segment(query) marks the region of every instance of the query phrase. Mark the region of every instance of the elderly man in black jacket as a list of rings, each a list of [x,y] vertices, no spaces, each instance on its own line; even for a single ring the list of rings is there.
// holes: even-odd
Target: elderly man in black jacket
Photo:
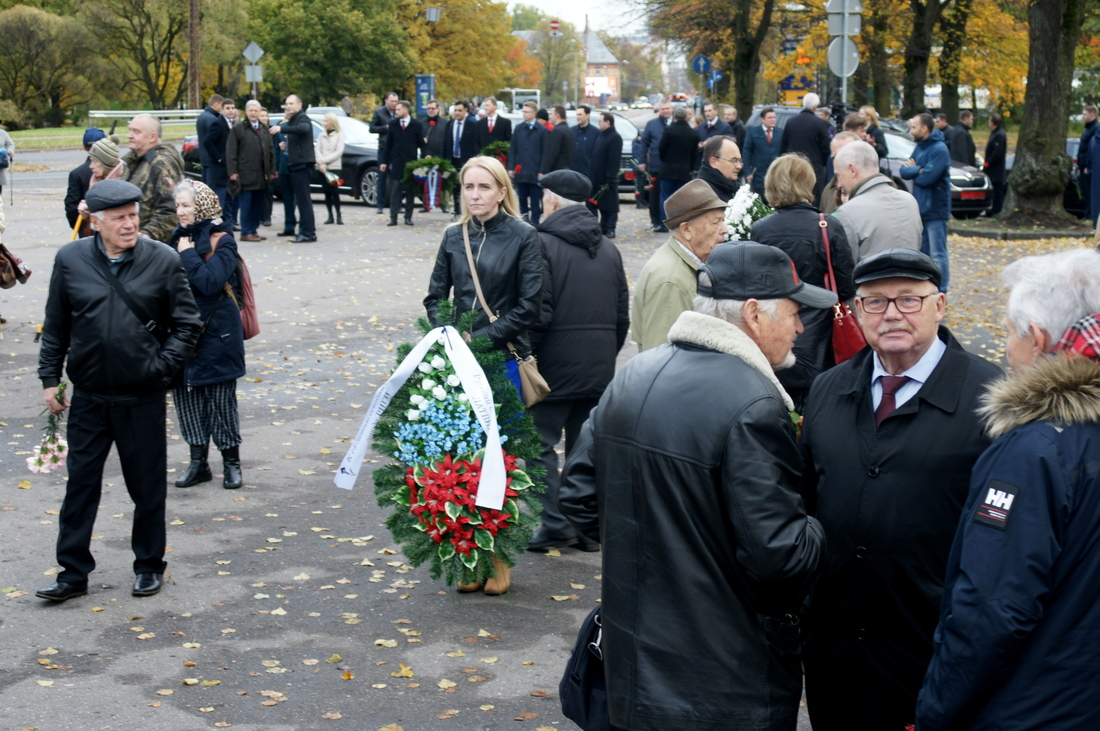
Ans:
[[[607,238],[615,238],[618,215],[620,208],[618,186],[623,142],[621,137],[615,129],[613,115],[609,112],[602,112],[599,122],[600,134],[597,139],[589,164],[589,178],[593,184],[587,205],[590,211],[600,217],[600,229]]]
[[[877,731],[901,729],[915,721],[917,695],[933,652],[932,638],[938,619],[949,553],[968,492],[972,468],[990,442],[976,413],[987,384],[1001,373],[995,365],[965,351],[941,322],[946,310],[946,295],[939,292],[940,270],[929,257],[911,249],[890,249],[860,262],[854,269],[857,311],[870,348],[817,377],[808,397],[802,436],[806,466],[804,496],[830,539],[829,553],[812,599],[804,661],[809,714],[815,731]]]
[[[819,206],[821,193],[827,183],[826,164],[831,155],[830,145],[831,139],[829,124],[815,114],[820,103],[818,95],[811,92],[805,95],[801,112],[788,120],[781,139],[780,154],[791,152],[801,153],[809,160],[814,169],[816,180],[814,191],[814,205]]]
[[[161,590],[166,537],[165,513],[167,454],[164,432],[167,386],[195,347],[202,324],[180,257],[165,245],[139,235],[138,206],[143,194],[138,186],[118,180],[103,180],[89,190],[86,200],[96,234],[67,244],[57,252],[49,286],[38,371],[44,390],[44,400],[52,415],[70,408],[67,431],[69,476],[60,515],[56,562],[63,568],[55,583],[36,595],[56,602],[86,594],[89,574],[96,566],[89,544],[102,490],[103,468],[112,444],[116,446],[128,492],[135,505],[132,532],[136,597],[154,594]],[[57,398],[65,360],[73,390]]]
[[[276,177],[273,138],[260,123],[260,102],[250,99],[245,106],[246,118],[237,122],[230,131],[225,154],[229,177],[240,184],[241,218],[241,241],[259,241],[267,239],[257,233],[263,211],[263,197],[266,193],[268,181]]]
[[[564,430],[566,459],[570,456],[581,427],[614,374],[616,359],[629,331],[629,291],[621,256],[616,247],[601,233],[598,221],[583,205],[592,188],[588,178],[569,169],[546,174],[541,180],[544,217],[537,228],[545,259],[543,279],[542,312],[539,324],[532,331],[532,344],[541,372],[551,389],[550,395],[531,410],[542,442],[542,453],[537,463],[546,469],[542,522],[528,549],[542,553],[552,548],[576,545],[582,551],[597,551],[599,544],[579,537],[558,509],[559,461],[555,450]]]
[[[398,213],[404,200],[404,223],[411,226],[416,193],[406,187],[403,181],[406,165],[417,160],[424,147],[424,137],[419,122],[411,117],[411,103],[404,100],[398,100],[395,112],[396,116],[390,127],[380,159],[380,171],[389,173],[388,181],[390,205],[390,221],[387,226],[396,226]]]
[[[669,343],[639,354],[619,370],[584,426],[563,476],[558,505],[582,537],[601,543],[603,553],[602,644],[611,724],[634,731],[753,729],[757,731],[790,731],[796,724],[802,687],[797,613],[826,547],[819,522],[807,516],[800,493],[802,470],[789,399],[773,372],[791,359],[801,306],[829,308],[836,295],[798,280],[788,257],[777,248],[744,242],[717,246],[700,269],[694,310],[682,313],[669,333]]]
[[[313,125],[303,109],[303,102],[296,94],[290,94],[283,105],[288,119],[280,125],[272,126],[269,131],[273,136],[282,131],[287,143],[288,167],[298,212],[299,235],[293,239],[293,243],[308,243],[317,241],[310,186],[310,172],[315,164]]]

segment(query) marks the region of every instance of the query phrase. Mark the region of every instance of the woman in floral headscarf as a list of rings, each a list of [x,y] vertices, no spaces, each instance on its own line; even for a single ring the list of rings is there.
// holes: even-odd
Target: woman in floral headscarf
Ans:
[[[227,489],[241,488],[239,417],[236,396],[236,380],[245,374],[243,331],[239,304],[243,301],[237,274],[237,245],[232,235],[232,222],[223,221],[217,194],[202,182],[188,180],[179,184],[175,191],[176,210],[179,223],[168,243],[179,252],[204,324],[195,351],[184,365],[181,382],[173,390],[181,433],[189,445],[191,461],[185,474],[174,484],[178,487],[188,487],[214,479],[207,460],[210,437],[222,454],[224,470],[223,486]]]

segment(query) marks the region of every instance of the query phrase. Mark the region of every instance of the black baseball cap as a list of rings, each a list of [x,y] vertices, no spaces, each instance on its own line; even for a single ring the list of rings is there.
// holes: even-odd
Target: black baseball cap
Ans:
[[[905,248],[891,248],[878,253],[859,262],[853,270],[853,278],[856,285],[871,281],[890,278],[904,278],[930,281],[939,289],[942,279],[941,270],[930,257],[916,250]]]
[[[805,283],[799,278],[794,264],[787,254],[778,248],[749,241],[723,243],[713,250],[698,271],[707,273],[710,285],[697,284],[697,294],[716,299],[744,300],[751,299],[763,300],[788,298],[808,307],[828,309],[837,303],[837,295],[829,290]]]

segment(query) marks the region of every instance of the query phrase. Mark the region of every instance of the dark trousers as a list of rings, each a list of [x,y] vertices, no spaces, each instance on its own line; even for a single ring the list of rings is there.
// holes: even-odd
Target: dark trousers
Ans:
[[[515,187],[519,200],[520,211],[521,217],[525,217],[532,225],[537,225],[540,221],[542,211],[541,206],[542,188],[536,183],[515,183]]]
[[[225,197],[225,201],[222,205],[223,211],[223,220],[227,220],[237,224],[240,207],[240,196],[236,196],[226,193]]]
[[[390,190],[388,186],[389,176],[388,172],[382,171],[377,173],[376,184],[376,197],[377,211],[382,212],[388,202]],[[380,137],[379,144],[380,148],[384,146],[384,138]]]
[[[543,506],[541,521],[540,538],[570,540],[576,536],[576,532],[564,517],[557,505],[557,497],[560,484],[560,463],[555,449],[565,431],[565,451],[566,459],[570,455],[582,426],[599,400],[592,398],[541,402],[531,409],[536,428],[539,432],[542,449],[541,455],[532,462],[546,469],[546,490],[540,496]]]
[[[650,176],[650,183],[652,187],[648,192],[648,204],[651,223],[654,226],[663,225],[663,219],[661,215],[661,206],[660,185],[659,180],[654,176]]]
[[[405,220],[411,220],[415,203],[415,192],[406,188],[398,176],[394,175],[387,181],[389,185],[388,194],[390,209],[390,217],[393,222],[397,220],[398,214],[402,207],[402,198],[404,198],[404,214]]]
[[[601,233],[606,234],[616,231],[619,210],[611,211],[601,210],[597,207],[591,204],[586,202],[586,206],[589,211],[600,220]],[[605,195],[611,194],[610,189]]]
[[[667,219],[665,208],[665,203],[668,198],[689,182],[685,180],[676,180],[662,179],[660,182],[660,215],[662,221]]]
[[[229,195],[225,186],[220,186],[210,185],[211,188],[217,196],[222,210],[222,220],[230,220],[229,215]]]
[[[338,189],[334,186],[326,186],[324,190],[324,202],[329,214],[329,218],[332,219],[333,209],[334,206],[337,214],[340,214],[340,194]]]
[[[245,190],[239,194],[241,231],[242,235],[257,234],[263,210],[263,197],[267,191],[264,190]]]
[[[283,230],[287,232],[294,232],[297,223],[297,219],[295,213],[295,199],[294,190],[289,173],[283,173],[278,177],[284,210],[284,223]]]
[[[272,218],[274,193],[275,188],[277,184],[274,180],[270,180],[264,190],[262,198],[261,225],[270,226]]]
[[[310,187],[310,177],[309,166],[304,166],[297,169],[291,169],[290,174],[291,182],[294,192],[294,198],[298,211],[299,235],[307,237],[316,237],[316,231]]]
[[[100,500],[103,482],[103,468],[112,444],[116,445],[128,493],[134,504],[131,542],[135,558],[133,569],[135,573],[163,573],[166,565],[163,559],[166,542],[165,512],[167,459],[164,432],[166,405],[163,396],[151,402],[124,406],[111,406],[95,403],[81,397],[78,390],[73,399],[68,418],[67,439],[69,444],[68,469],[69,477],[60,516],[60,528],[57,546],[57,562],[64,568],[56,580],[65,583],[84,582],[95,567],[90,542]]]
[[[1005,182],[999,183],[992,183],[993,191],[993,200],[992,207],[988,214],[989,217],[993,217],[999,214],[1003,208],[1005,197],[1007,190],[1007,186]]]

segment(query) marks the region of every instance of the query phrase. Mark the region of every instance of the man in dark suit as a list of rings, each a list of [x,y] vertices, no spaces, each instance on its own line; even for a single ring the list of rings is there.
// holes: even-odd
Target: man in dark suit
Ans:
[[[821,193],[827,183],[826,164],[831,155],[830,148],[831,136],[828,124],[815,114],[820,103],[818,95],[811,92],[804,96],[801,112],[788,120],[781,139],[780,154],[791,152],[801,153],[807,158],[813,167],[816,179],[814,190],[814,204],[818,206]]]
[[[600,131],[589,166],[592,189],[587,206],[592,213],[599,216],[601,232],[609,239],[615,238],[619,207],[618,183],[623,145],[623,141],[615,128],[613,115],[609,112],[603,112],[600,116],[599,127]],[[593,199],[597,201],[595,206],[591,203]]]
[[[411,117],[411,103],[400,99],[395,108],[395,119],[390,124],[385,147],[380,159],[380,171],[388,173],[390,209],[390,219],[389,226],[397,226],[397,214],[401,207],[402,196],[404,196],[405,208],[404,223],[409,226],[413,225],[412,217],[415,195],[414,191],[406,188],[403,181],[406,164],[418,160],[424,147],[423,136],[419,122]]]
[[[586,105],[579,105],[576,111],[576,116],[578,124],[571,127],[574,139],[574,148],[571,169],[587,177],[589,161],[599,132],[597,125],[590,122],[591,108]]]
[[[549,113],[549,121],[553,126],[549,132],[542,167],[540,172],[544,174],[558,170],[567,170],[572,169],[575,142],[573,133],[566,121],[566,111],[564,106],[558,105],[552,108]]]
[[[700,141],[700,147],[710,138],[714,136],[733,136],[733,129],[723,120],[719,117],[717,107],[713,102],[709,102],[704,105],[704,111],[705,123],[698,126],[696,131]]]
[[[724,112],[724,116],[726,123],[730,125],[734,137],[738,145],[739,149],[743,149],[747,131],[745,125],[739,118],[737,109],[733,106],[726,106]]]
[[[378,135],[378,148],[380,152],[385,146],[390,123],[396,118],[394,112],[398,98],[398,93],[390,91],[385,95],[383,104],[374,111],[369,127],[370,131]],[[376,182],[376,212],[381,215],[388,200],[388,178],[386,173],[380,171]]]
[[[228,175],[225,154],[230,127],[226,124],[221,112],[223,105],[223,97],[215,94],[209,98],[208,105],[196,122],[200,160],[203,169],[202,180],[212,189],[218,197],[224,213],[228,214],[231,209],[227,191]]]
[[[521,215],[527,218],[532,225],[538,225],[541,214],[541,189],[538,185],[549,134],[545,127],[535,118],[539,107],[533,102],[525,102],[523,106],[523,121],[515,130],[512,136],[507,165],[508,172],[514,183],[519,202]]]
[[[972,167],[976,165],[976,146],[970,133],[973,122],[973,114],[968,110],[963,110],[959,116],[959,121],[955,127],[955,131],[950,152],[951,159],[961,162]]]
[[[649,210],[652,228],[655,232],[666,233],[670,230],[665,227],[661,213],[661,204],[658,179],[660,174],[661,160],[659,153],[660,140],[669,124],[672,113],[672,104],[667,100],[662,100],[658,106],[658,117],[647,122],[643,130],[639,150],[641,154],[638,166],[639,170],[649,176],[652,186],[649,191]]]
[[[1007,136],[1003,126],[1002,115],[995,112],[990,115],[989,125],[991,132],[986,148],[984,166],[986,173],[989,177],[993,187],[993,206],[987,215],[991,217],[998,215],[1003,207],[1007,185],[1006,161],[1007,145]]]
[[[203,171],[202,180],[206,183],[206,171],[211,161],[210,151],[205,144],[210,129],[214,122],[220,120],[223,98],[220,94],[214,94],[209,97],[207,105],[196,120],[196,128],[198,140],[199,156]]]
[[[452,119],[447,123],[443,157],[451,162],[459,173],[469,159],[479,154],[477,124],[475,119],[469,118],[470,102],[459,100],[454,103]],[[453,196],[454,204],[454,213],[451,221],[457,220],[461,212],[461,183],[454,190]]]
[[[753,127],[747,131],[745,145],[742,149],[743,168],[746,173],[744,180],[750,184],[752,192],[764,197],[766,174],[772,163],[780,154],[784,131],[776,126],[776,112],[770,108],[763,108],[760,117],[761,124]]]
[[[947,117],[945,113],[941,112],[934,115],[934,122],[936,129],[940,130],[944,138],[944,143],[947,145],[949,152],[953,149],[953,140],[957,130],[949,125]]]
[[[486,116],[478,121],[479,139],[479,152],[489,145],[498,141],[511,142],[512,136],[512,124],[509,119],[497,116],[498,108],[497,100],[493,97],[489,97],[484,100],[483,105],[486,111]]]
[[[287,162],[295,199],[298,209],[299,235],[293,239],[293,243],[308,243],[317,241],[310,186],[310,172],[316,162],[314,149],[313,126],[305,112],[302,100],[296,94],[290,94],[283,105],[288,120],[269,129],[270,134],[275,135],[281,132],[285,135],[288,156]]]

